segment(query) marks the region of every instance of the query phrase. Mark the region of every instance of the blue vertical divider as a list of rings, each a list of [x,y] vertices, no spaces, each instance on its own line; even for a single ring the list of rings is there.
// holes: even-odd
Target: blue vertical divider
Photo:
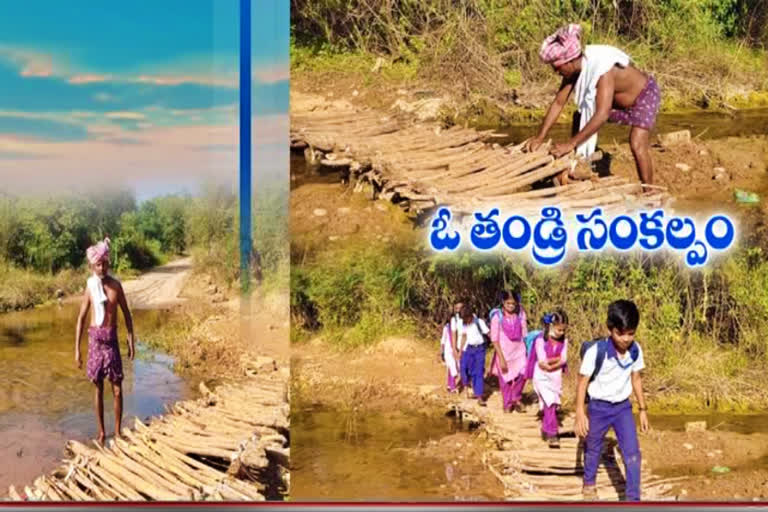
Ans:
[[[251,163],[251,0],[240,0],[240,32],[239,89],[240,93],[239,116],[239,190],[240,206],[239,210],[240,218],[240,251],[241,285],[242,293],[247,295],[250,291],[250,267],[252,247],[252,189],[251,178],[252,174]]]

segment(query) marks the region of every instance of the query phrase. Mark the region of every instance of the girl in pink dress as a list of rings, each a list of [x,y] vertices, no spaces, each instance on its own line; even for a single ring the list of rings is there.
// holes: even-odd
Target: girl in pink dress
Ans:
[[[562,386],[562,376],[567,368],[567,356],[568,342],[566,335],[568,324],[567,314],[561,310],[557,310],[545,315],[543,319],[544,329],[542,333],[534,342],[531,357],[533,387],[537,394],[542,415],[542,437],[549,442],[550,448],[559,448],[557,408],[561,402]]]
[[[491,365],[491,373],[498,377],[499,385],[503,400],[503,408],[505,412],[526,412],[521,403],[522,393],[526,381],[525,374],[527,360],[525,344],[524,340],[528,333],[526,314],[520,302],[520,294],[516,291],[503,291],[501,295],[502,307],[500,313],[492,314],[490,330],[490,335],[495,351]]]

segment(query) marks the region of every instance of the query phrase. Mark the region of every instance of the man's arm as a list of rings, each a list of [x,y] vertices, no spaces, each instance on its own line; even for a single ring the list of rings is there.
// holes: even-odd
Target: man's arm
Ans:
[[[80,346],[80,342],[84,326],[90,306],[90,294],[88,289],[86,286],[82,299],[77,321],[76,327],[75,350],[75,360],[79,369],[82,365]]]
[[[132,318],[122,286],[119,282],[118,285],[118,302],[123,313],[126,325],[129,351],[129,359],[133,360],[135,351],[134,342],[134,335]]]
[[[615,84],[613,72],[607,72],[599,80],[597,85],[596,104],[596,111],[592,117],[582,130],[581,130],[565,144],[559,144],[554,147],[551,152],[554,157],[559,158],[569,153],[574,150],[586,141],[599,130],[602,125],[609,119],[613,103],[614,89]]]
[[[538,135],[528,142],[527,147],[529,151],[535,151],[547,135],[559,117],[574,87],[574,82],[563,79],[560,88],[556,94],[554,99],[549,107],[541,126]]]

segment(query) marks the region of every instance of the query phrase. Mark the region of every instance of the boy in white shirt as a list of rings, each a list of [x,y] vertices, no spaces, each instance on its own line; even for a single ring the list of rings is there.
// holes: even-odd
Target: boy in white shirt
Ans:
[[[584,484],[583,492],[586,499],[597,499],[596,476],[604,439],[609,428],[613,427],[625,464],[626,475],[625,496],[627,501],[640,501],[640,483],[641,457],[630,397],[634,390],[639,408],[640,426],[642,433],[649,430],[648,420],[640,373],[645,367],[641,348],[634,338],[639,321],[639,313],[635,303],[625,300],[619,300],[609,305],[607,323],[610,334],[608,338],[597,341],[584,352],[580,372],[577,391],[575,433],[585,439]],[[585,401],[588,394],[589,400],[585,411]]]
[[[489,334],[489,330],[485,322],[476,316],[469,304],[464,304],[461,309],[460,320],[458,321],[459,347],[462,353],[461,358],[461,369],[462,381],[471,383],[474,394],[473,398],[478,400],[480,405],[486,405],[483,396],[484,391],[485,361],[486,354],[484,334]]]

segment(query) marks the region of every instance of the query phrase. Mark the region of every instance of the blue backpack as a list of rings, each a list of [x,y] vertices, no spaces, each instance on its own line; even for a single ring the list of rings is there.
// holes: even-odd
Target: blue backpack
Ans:
[[[542,335],[543,331],[541,330],[536,330],[528,333],[525,338],[526,350],[526,354],[530,355],[532,351],[533,344],[536,339],[537,338]]]
[[[600,338],[582,343],[580,350],[580,358],[583,360],[586,351],[594,345],[597,344],[597,352],[594,371],[590,377],[590,383],[594,380],[600,371],[607,354],[608,348],[611,341],[607,338]],[[637,344],[633,342],[628,349],[633,363],[639,358],[639,349]]]

